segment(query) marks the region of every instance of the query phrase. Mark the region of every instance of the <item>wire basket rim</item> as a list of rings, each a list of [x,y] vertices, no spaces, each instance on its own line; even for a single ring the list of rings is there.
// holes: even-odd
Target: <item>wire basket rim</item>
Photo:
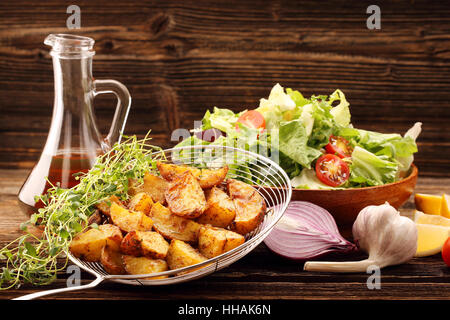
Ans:
[[[197,264],[188,266],[181,268],[154,273],[135,275],[117,275],[109,274],[105,271],[103,275],[103,273],[94,269],[91,265],[91,263],[75,258],[70,252],[66,253],[71,261],[84,270],[98,277],[110,280],[128,283],[137,281],[141,284],[143,283],[138,279],[176,275],[175,277],[149,280],[151,285],[178,283],[176,279],[184,276],[187,278],[182,281],[194,279],[205,276],[229,265],[238,260],[251,251],[262,242],[264,238],[281,218],[286,210],[292,197],[292,189],[290,180],[285,171],[275,162],[271,159],[263,156],[254,152],[234,147],[219,145],[198,145],[190,146],[176,147],[158,150],[152,153],[152,157],[161,153],[164,155],[169,152],[186,150],[201,149],[223,149],[243,153],[260,161],[269,168],[275,168],[275,172],[281,175],[283,183],[286,185],[281,188],[276,188],[285,190],[284,201],[278,197],[276,199],[278,203],[274,204],[266,209],[265,215],[276,208],[279,213],[270,223],[263,225],[262,229],[242,244],[237,247],[222,254]],[[243,251],[247,248],[251,247],[252,243],[256,245],[243,255],[233,260],[233,254]],[[221,261],[231,257],[232,261],[219,268],[217,264]],[[212,265],[215,264],[214,270],[205,270],[204,266]],[[176,274],[191,271],[190,273],[185,273],[181,275]],[[256,191],[260,193],[255,187],[262,187],[253,185]],[[190,271],[197,268],[198,270]],[[196,271],[199,271],[197,276]]]

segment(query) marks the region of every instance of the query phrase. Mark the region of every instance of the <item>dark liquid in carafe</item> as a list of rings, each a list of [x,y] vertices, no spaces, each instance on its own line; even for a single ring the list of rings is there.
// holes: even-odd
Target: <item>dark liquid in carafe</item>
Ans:
[[[71,188],[75,186],[79,183],[74,174],[82,172],[86,173],[93,166],[94,159],[83,153],[75,152],[59,153],[54,156],[47,156],[43,155],[23,186],[19,195],[19,201],[23,210],[29,213],[35,212],[38,208],[42,208],[44,205],[42,201],[34,202],[34,195],[41,195],[47,193],[48,189],[58,184],[62,188]]]

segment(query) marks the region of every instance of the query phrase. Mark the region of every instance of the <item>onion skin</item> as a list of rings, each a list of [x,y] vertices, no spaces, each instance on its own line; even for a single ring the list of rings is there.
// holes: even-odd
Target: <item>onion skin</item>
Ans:
[[[322,208],[309,202],[301,201],[291,201],[288,208],[283,216],[271,232],[264,241],[267,247],[276,254],[282,257],[295,261],[305,261],[309,259],[316,259],[330,253],[346,253],[358,249],[355,245],[345,239],[340,235],[334,219],[329,212]]]
[[[341,249],[337,252],[338,251],[334,250],[325,251],[315,255],[311,255],[310,257],[293,257],[288,255],[284,255],[276,252],[272,250],[269,248],[272,252],[284,259],[286,259],[294,262],[303,263],[311,262],[310,259],[319,260],[328,256],[329,255],[334,253],[345,254],[357,251],[358,250],[355,246],[354,248],[342,249]]]

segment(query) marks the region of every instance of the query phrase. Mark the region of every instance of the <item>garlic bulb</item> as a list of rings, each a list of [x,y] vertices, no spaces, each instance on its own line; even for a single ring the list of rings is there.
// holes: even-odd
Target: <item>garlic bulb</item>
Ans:
[[[366,260],[346,262],[321,262],[309,261],[305,263],[304,270],[311,271],[340,272],[366,272],[368,267],[372,265],[382,268],[387,266],[405,263],[413,257],[417,249],[417,229],[415,224],[411,219],[401,216],[399,212],[387,203],[377,206],[373,205],[365,208],[359,213],[352,229],[354,240],[360,249],[368,253],[368,257]]]

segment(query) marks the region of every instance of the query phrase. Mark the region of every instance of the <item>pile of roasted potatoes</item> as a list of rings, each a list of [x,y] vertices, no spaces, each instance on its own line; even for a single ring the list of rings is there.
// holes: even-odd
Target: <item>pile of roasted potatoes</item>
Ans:
[[[148,172],[141,183],[131,181],[129,190],[130,198],[126,203],[113,196],[97,205],[98,210],[91,218],[97,227],[91,227],[72,238],[70,252],[79,259],[91,262],[100,262],[106,271],[111,274],[146,274],[181,268],[199,263],[222,254],[244,243],[246,234],[256,229],[263,219],[266,211],[266,205],[262,196],[250,185],[238,180],[226,178],[228,171],[227,166],[217,169],[204,169],[161,162],[157,162],[158,174]]]

